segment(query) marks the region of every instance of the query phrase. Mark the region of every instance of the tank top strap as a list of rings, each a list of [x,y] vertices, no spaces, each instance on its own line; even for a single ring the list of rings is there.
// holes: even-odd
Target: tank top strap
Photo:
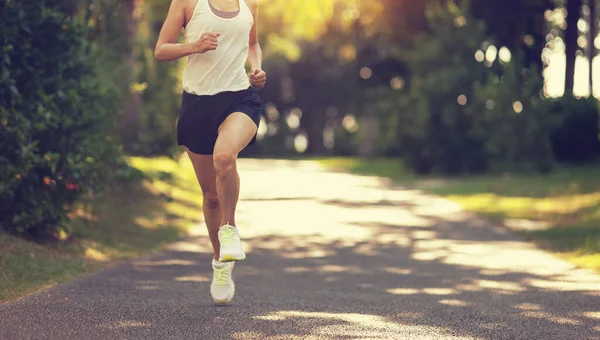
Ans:
[[[252,12],[247,0],[239,0],[240,11],[241,9],[242,11],[242,7],[243,7],[251,13]]]
[[[240,11],[241,13],[239,14],[245,13],[249,17],[252,22],[254,22],[254,19],[251,7],[250,6],[247,1],[248,0],[239,0]]]
[[[193,15],[204,12],[206,4],[207,6],[208,4],[209,3],[205,0],[196,0],[196,3],[194,7]]]

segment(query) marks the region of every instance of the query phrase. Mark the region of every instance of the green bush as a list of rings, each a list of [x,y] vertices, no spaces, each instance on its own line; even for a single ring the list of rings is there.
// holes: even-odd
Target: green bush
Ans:
[[[593,97],[579,99],[572,96],[567,95],[561,98],[553,100],[550,110],[553,114],[565,117],[560,126],[552,135],[552,149],[558,161],[574,163],[581,163],[593,161],[600,156],[600,142],[599,138],[600,118],[600,114],[598,108],[598,100]]]
[[[554,162],[554,157],[551,146],[550,136],[559,124],[561,117],[549,111],[549,101],[540,97],[539,90],[542,86],[542,79],[537,70],[532,70],[522,67],[521,59],[518,55],[513,57],[512,61],[500,69],[498,73],[493,73],[483,82],[475,83],[473,103],[465,107],[465,112],[472,118],[474,123],[470,134],[484,141],[486,146],[486,156],[495,170],[525,172],[546,172],[552,169]]]
[[[117,37],[127,43],[127,47],[118,49],[129,54],[135,55],[135,61],[130,69],[122,73],[128,75],[129,84],[125,92],[131,92],[139,101],[139,106],[126,113],[136,117],[134,121],[127,121],[121,128],[122,142],[127,153],[142,156],[171,155],[182,148],[176,147],[176,126],[181,98],[180,75],[183,60],[167,62],[159,62],[154,57],[154,49],[166,14],[169,8],[170,1],[161,0],[157,1],[148,1],[143,4],[135,35],[129,38]],[[124,28],[114,30],[121,35]]]
[[[139,155],[161,155],[170,154],[173,149],[176,145],[176,124],[179,113],[179,108],[181,97],[176,91],[178,80],[174,75],[174,71],[175,63],[158,63],[152,58],[144,58],[140,81],[140,82],[148,85],[141,95],[142,101],[140,126],[141,130],[138,135],[138,139],[132,148],[131,153]]]
[[[39,2],[3,1],[0,5],[0,44],[2,51],[0,62],[0,168],[0,221],[2,229],[42,240],[52,236],[64,225],[69,205],[82,195],[100,189],[114,169],[124,164],[120,152],[111,136],[114,123],[111,108],[112,88],[100,82],[95,71],[94,46],[85,41],[84,29],[55,7]]]
[[[493,63],[485,64],[477,61],[473,54],[479,49],[486,49],[485,24],[470,17],[466,6],[459,7],[452,3],[432,2],[428,10],[430,31],[415,37],[415,45],[403,57],[411,73],[408,90],[400,93],[389,89],[381,89],[375,95],[377,102],[377,110],[384,121],[384,132],[380,138],[388,153],[399,154],[409,168],[418,173],[435,173],[453,174],[476,173],[490,170],[529,171],[546,172],[552,168],[554,161],[550,136],[560,121],[560,116],[548,111],[548,101],[539,97],[542,81],[540,72],[523,67],[522,58],[515,50],[510,62],[500,63],[497,58]]]
[[[415,38],[413,48],[405,52],[402,58],[411,72],[407,92],[399,92],[389,89],[381,90],[376,108],[384,122],[385,132],[382,139],[394,141],[388,147],[398,150],[408,167],[419,173],[437,172],[451,174],[482,171],[488,167],[488,161],[485,154],[485,142],[480,138],[471,134],[474,119],[465,113],[465,107],[459,104],[459,98],[465,97],[469,106],[473,98],[473,84],[477,81],[484,79],[488,71],[482,64],[477,62],[473,55],[483,40],[485,28],[482,23],[471,20],[463,10],[451,4],[432,3],[427,12],[430,31],[422,33]],[[456,25],[457,17],[466,21],[466,25]]]

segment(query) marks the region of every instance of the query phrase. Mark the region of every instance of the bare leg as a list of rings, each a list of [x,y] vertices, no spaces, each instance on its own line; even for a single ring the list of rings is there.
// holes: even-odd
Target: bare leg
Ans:
[[[221,208],[221,226],[227,224],[235,226],[235,211],[239,197],[240,187],[240,180],[237,168],[237,158],[241,150],[247,146],[257,131],[257,126],[248,116],[239,112],[231,114],[219,127],[219,133],[214,150],[213,160],[217,178],[217,183],[216,187]]]
[[[217,194],[216,181],[216,173],[213,164],[213,156],[196,154],[186,149],[192,163],[203,194],[203,212],[209,235],[213,248],[215,261],[219,259],[220,244],[218,238],[218,232],[220,225],[222,214]]]

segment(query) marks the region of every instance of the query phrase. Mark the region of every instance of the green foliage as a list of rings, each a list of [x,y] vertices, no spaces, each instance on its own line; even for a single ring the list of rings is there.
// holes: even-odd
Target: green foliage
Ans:
[[[417,36],[413,47],[403,57],[411,71],[408,92],[402,93],[386,89],[374,94],[378,99],[378,111],[384,120],[385,132],[380,143],[404,157],[407,166],[419,173],[435,172],[448,174],[475,173],[487,170],[494,166],[500,166],[502,170],[549,172],[554,162],[550,136],[560,121],[560,116],[548,112],[548,102],[541,99],[542,78],[538,70],[525,68],[519,51],[513,51],[512,60],[507,64],[498,61],[481,63],[474,58],[475,51],[486,45],[485,24],[473,19],[468,12],[466,3],[459,7],[452,2],[437,2],[430,5],[427,12],[430,31]]]
[[[458,96],[464,96],[469,104],[473,97],[473,84],[485,78],[487,71],[484,66],[476,61],[473,56],[484,37],[485,28],[482,23],[472,20],[463,9],[453,5],[434,3],[428,9],[430,32],[422,33],[415,37],[414,46],[402,56],[411,71],[408,93],[401,93],[388,89],[376,94],[378,98],[377,109],[384,121],[384,139],[392,139],[392,145],[399,149],[408,167],[420,173],[438,172],[449,173],[458,173],[484,170],[488,165],[485,156],[485,143],[470,132],[473,128],[473,120],[465,111],[465,107],[458,104]]]
[[[151,156],[152,155],[172,155],[176,145],[176,124],[179,113],[181,93],[180,83],[181,61],[159,62],[154,57],[154,49],[163,23],[166,17],[170,4],[170,0],[152,0],[144,3],[141,7],[139,16],[129,19],[134,21],[135,29],[135,35],[131,40],[130,47],[135,58],[133,70],[130,70],[130,78],[131,88],[126,90],[139,97],[140,105],[132,110],[139,110],[137,123],[126,126],[128,137],[124,139],[126,151],[131,154]]]
[[[137,139],[132,152],[136,154],[147,155],[161,155],[170,154],[176,144],[176,126],[181,98],[179,86],[180,79],[178,75],[178,62],[158,62],[153,55],[154,48],[159,33],[155,31],[156,35],[148,35],[142,44],[138,45],[138,61],[140,69],[137,79],[143,90],[139,94],[142,100],[140,128]],[[154,28],[158,23],[150,17],[148,22],[143,24]],[[157,10],[161,7],[155,8],[148,3],[148,10]],[[165,20],[160,14],[155,20]]]
[[[3,49],[0,64],[0,119],[2,132],[0,136],[0,222],[3,229],[17,233],[25,233],[37,239],[47,238],[61,228],[66,217],[68,205],[83,194],[100,189],[115,166],[123,164],[120,152],[111,136],[114,120],[110,104],[115,90],[102,81],[96,71],[95,47],[86,41],[84,29],[63,13],[43,3],[11,1],[0,4],[0,45]]]
[[[497,72],[490,74],[486,80],[475,84],[473,103],[465,107],[465,112],[473,119],[473,128],[470,133],[486,143],[486,156],[494,166],[498,166],[498,170],[547,172],[553,167],[554,159],[550,141],[550,135],[560,123],[560,117],[548,111],[549,103],[541,98],[539,90],[542,86],[542,80],[537,70],[532,70],[522,67],[520,55],[516,54],[511,62]]]
[[[559,116],[564,118],[561,125],[552,135],[552,148],[558,161],[574,163],[582,163],[592,161],[600,156],[600,142],[599,138],[600,118],[600,114],[598,106],[598,100],[591,96],[588,98],[578,98],[566,95],[564,97],[554,100],[550,108],[551,112]]]

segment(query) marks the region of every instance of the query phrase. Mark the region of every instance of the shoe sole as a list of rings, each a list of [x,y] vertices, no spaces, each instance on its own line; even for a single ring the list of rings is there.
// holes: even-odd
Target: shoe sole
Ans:
[[[218,260],[221,262],[229,262],[242,261],[246,259],[246,256],[244,255],[240,257],[236,257],[232,255],[226,255]]]
[[[224,305],[229,304],[232,300],[233,299],[220,301],[219,300],[215,300],[213,299],[216,304],[219,305]]]
[[[223,305],[230,303],[235,295],[235,290],[233,294],[232,295],[232,296],[225,300],[218,300],[213,298],[213,300],[216,304]]]

